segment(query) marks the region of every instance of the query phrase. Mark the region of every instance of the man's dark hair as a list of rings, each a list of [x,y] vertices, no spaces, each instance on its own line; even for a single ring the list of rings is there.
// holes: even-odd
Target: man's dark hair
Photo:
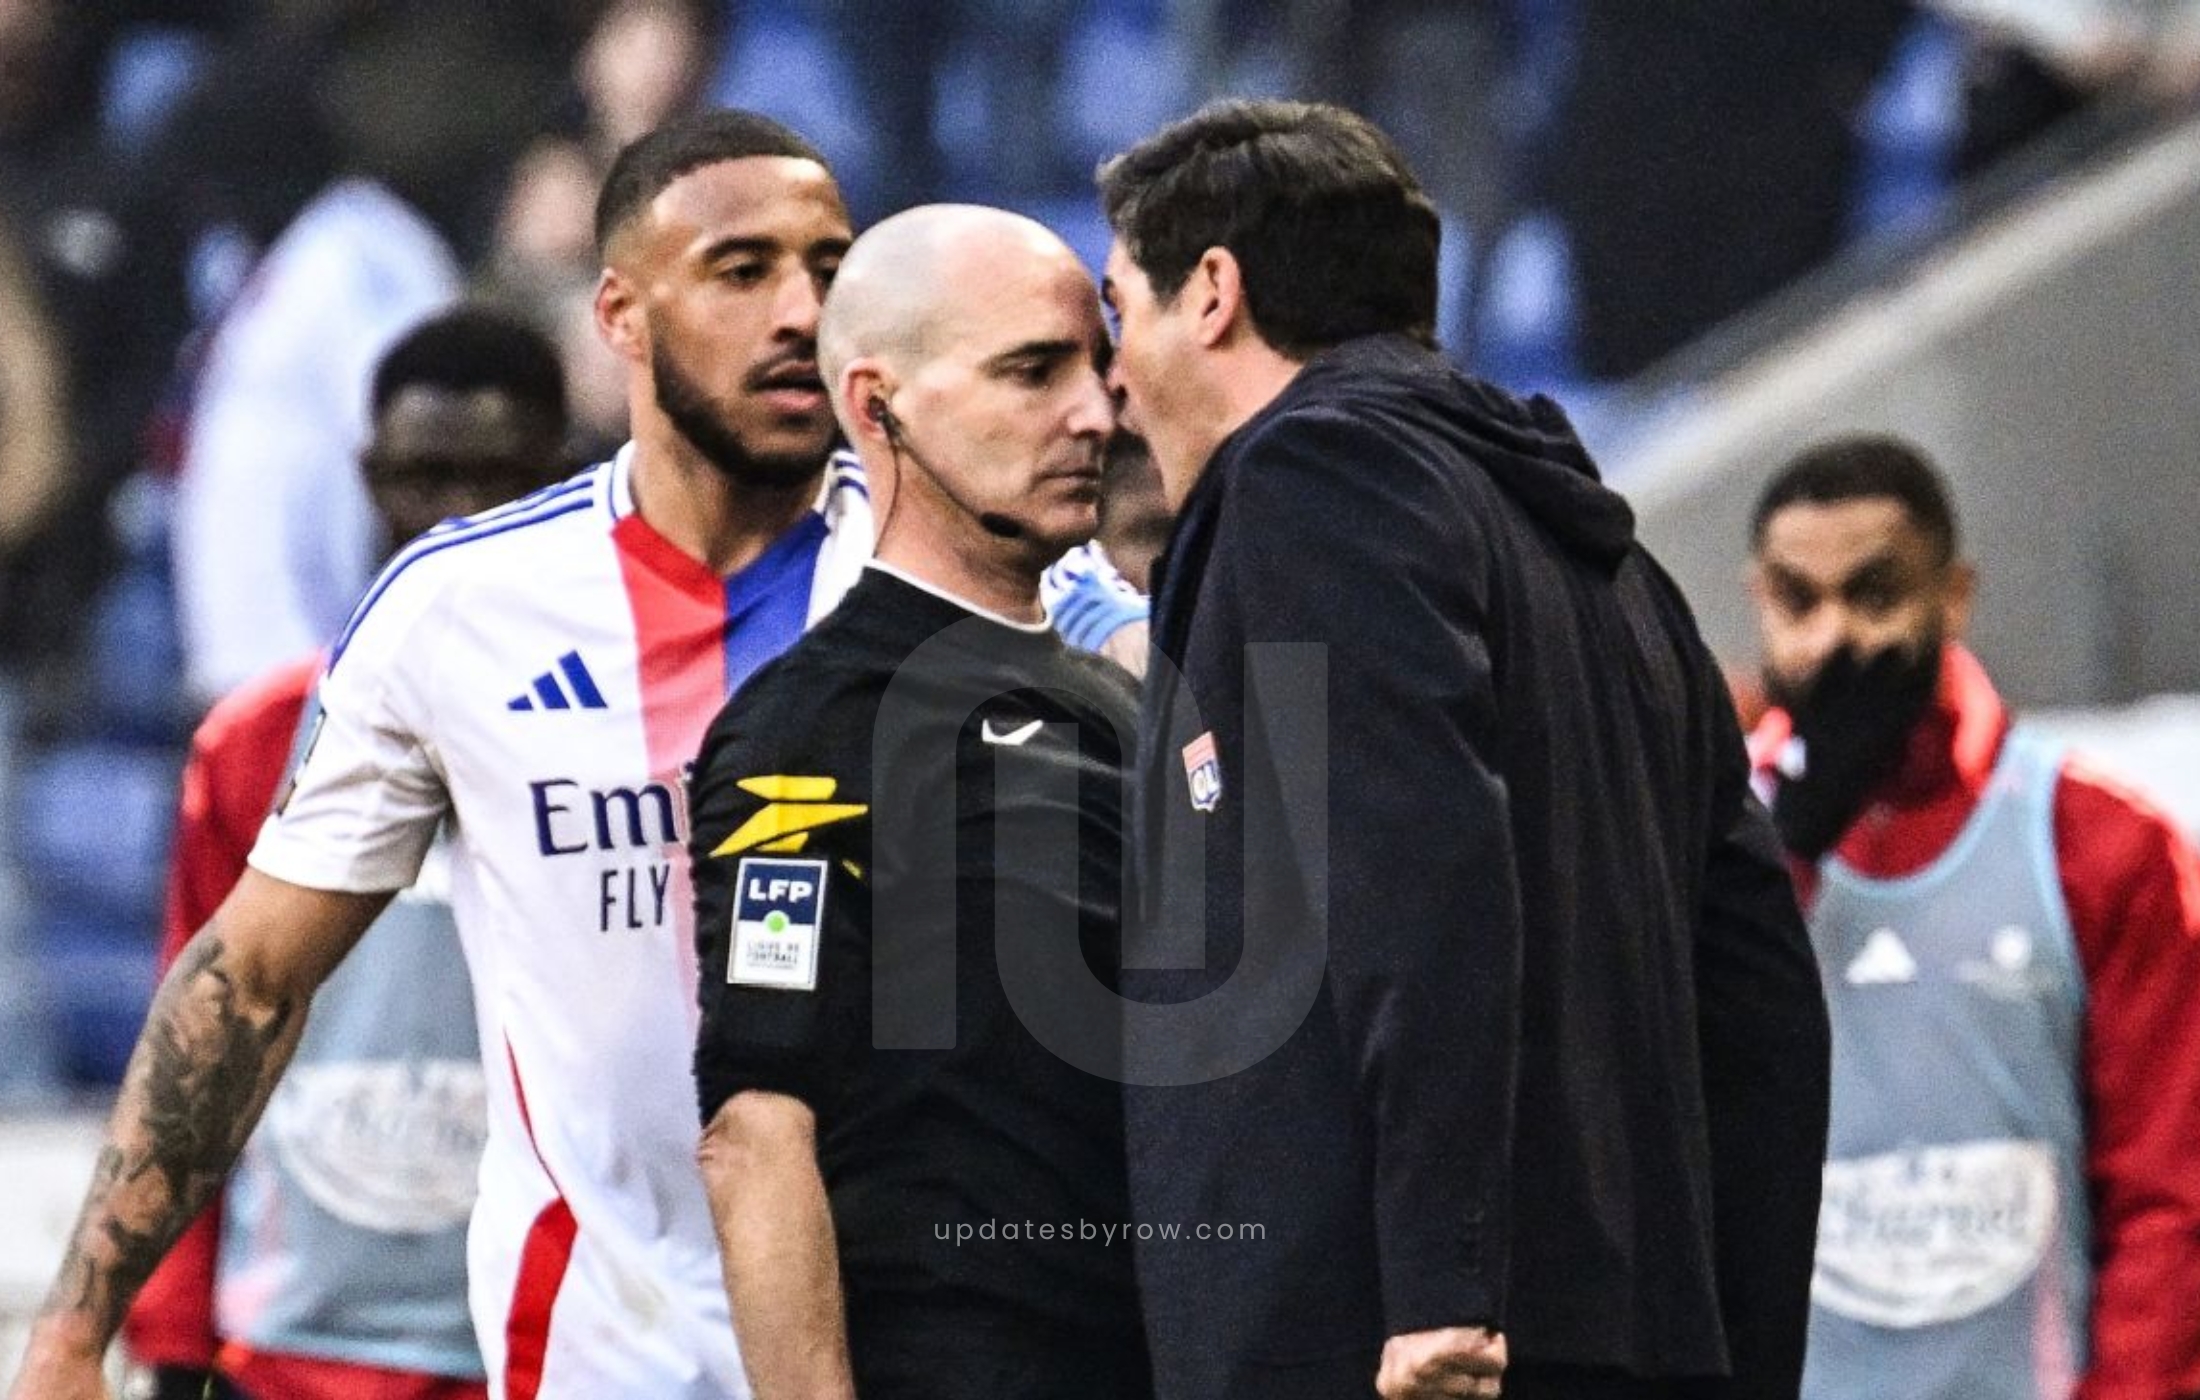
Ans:
[[[1150,444],[1142,435],[1126,427],[1117,427],[1110,435],[1103,448],[1101,471],[1101,489],[1104,496],[1111,487],[1125,485],[1130,479],[1153,471],[1154,467]]]
[[[628,144],[615,159],[601,189],[595,212],[595,235],[599,257],[618,230],[668,186],[691,171],[717,163],[753,157],[785,157],[812,161],[830,169],[823,155],[800,135],[770,117],[740,109],[712,109],[677,118]]]
[[[427,319],[401,338],[381,360],[372,380],[371,406],[377,416],[405,389],[422,386],[462,393],[491,389],[508,395],[521,405],[543,415],[549,428],[562,434],[566,424],[567,404],[563,368],[557,352],[540,333],[507,315],[481,307],[461,307]]]
[[[1210,104],[1101,165],[1097,178],[1107,218],[1131,258],[1164,303],[1175,298],[1207,248],[1222,247],[1240,263],[1248,311],[1258,332],[1271,347],[1296,360],[1360,335],[1396,331],[1433,344],[1440,230],[1437,212],[1394,143],[1368,120],[1336,106],[1298,102],[1226,100]]]
[[[1901,503],[1914,525],[1930,539],[1938,563],[1946,564],[1957,556],[1958,534],[1951,494],[1943,476],[1921,449],[1890,435],[1855,435],[1833,439],[1809,448],[1789,462],[1768,483],[1753,510],[1751,532],[1753,546],[1761,547],[1768,522],[1781,510],[1796,504],[1829,505],[1862,499],[1885,498]]]
[[[1102,454],[1100,485],[1100,515],[1105,521],[1110,501],[1159,479],[1148,441],[1128,428],[1118,427],[1109,437]]]

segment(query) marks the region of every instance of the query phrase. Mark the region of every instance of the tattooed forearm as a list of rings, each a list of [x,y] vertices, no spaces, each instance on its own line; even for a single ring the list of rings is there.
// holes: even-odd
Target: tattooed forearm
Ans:
[[[212,927],[189,945],[157,994],[124,1081],[109,1132],[47,1312],[77,1314],[102,1341],[113,1336],[130,1302],[174,1240],[209,1199],[241,1149],[293,1047],[302,1018],[289,998],[253,1003],[242,994],[218,933]]]
[[[232,977],[222,964],[223,944],[208,937],[179,960],[182,1013],[149,1021],[142,1064],[133,1075],[142,1094],[141,1121],[154,1146],[132,1169],[134,1174],[159,1173],[170,1195],[180,1199],[221,1178],[243,1144],[256,1117],[273,1048],[281,1040],[292,1013],[288,1002],[277,1003],[256,1019],[240,1007]]]

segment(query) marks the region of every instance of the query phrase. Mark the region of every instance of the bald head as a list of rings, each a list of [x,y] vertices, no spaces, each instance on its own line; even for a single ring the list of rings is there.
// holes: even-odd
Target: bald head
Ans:
[[[822,310],[817,341],[819,368],[848,441],[869,469],[881,520],[878,557],[950,591],[1019,616],[1036,609],[1036,576],[1069,546],[1090,538],[1097,522],[1100,451],[1115,421],[1103,374],[1109,345],[1095,281],[1065,244],[1040,224],[1002,210],[932,205],[887,219],[857,240],[844,259]]]
[[[1058,236],[1037,221],[1004,210],[972,205],[933,205],[912,209],[884,220],[858,238],[842,262],[822,312],[818,342],[819,369],[846,427],[848,410],[838,387],[848,363],[862,358],[884,361],[897,375],[909,373],[954,337],[961,323],[978,304],[1000,291],[1004,279],[1083,272],[1074,254]]]

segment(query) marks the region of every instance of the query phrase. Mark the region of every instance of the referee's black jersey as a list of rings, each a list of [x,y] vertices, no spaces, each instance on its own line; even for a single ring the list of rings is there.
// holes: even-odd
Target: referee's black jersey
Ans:
[[[691,786],[701,1021],[695,1067],[705,1123],[735,1093],[756,1088],[795,1096],[812,1107],[838,1241],[859,1387],[910,1334],[1002,1336],[1085,1376],[1033,1379],[1031,1394],[1133,1394],[1090,1389],[1090,1368],[1135,1356],[1136,1389],[1145,1379],[1127,1220],[1114,991],[1122,862],[1123,760],[1136,726],[1133,682],[1113,664],[1068,649],[1051,633],[991,620],[874,565],[829,618],[744,687],[707,731]]]

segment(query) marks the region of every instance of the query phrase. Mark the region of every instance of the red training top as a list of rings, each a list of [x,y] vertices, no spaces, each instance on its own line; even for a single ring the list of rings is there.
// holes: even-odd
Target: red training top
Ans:
[[[240,877],[284,775],[305,704],[324,664],[319,654],[276,668],[215,704],[195,733],[182,781],[160,961],[164,974],[193,934],[205,925]],[[179,1240],[142,1289],[123,1326],[127,1349],[139,1364],[206,1370],[217,1369],[249,1395],[297,1400],[487,1400],[485,1384],[301,1355],[261,1352],[218,1338],[213,1314],[221,1210],[218,1196]]]
[[[2076,1400],[2158,1400],[2200,1394],[2200,860],[2168,817],[2133,792],[2074,758],[2065,761],[2053,798],[2055,847],[2061,883],[2087,985],[2082,1061],[2096,1266],[2090,1363]],[[1953,644],[1946,651],[1935,701],[1911,735],[1900,769],[1878,788],[1833,852],[1860,875],[1887,880],[1917,872],[1940,856],[1958,835],[1983,794],[2011,723],[2007,710],[1976,658]],[[1750,737],[1752,758],[1763,775],[1793,732],[1786,712],[1773,708]],[[1807,905],[1816,892],[1816,867],[1797,866],[1797,885]]]

